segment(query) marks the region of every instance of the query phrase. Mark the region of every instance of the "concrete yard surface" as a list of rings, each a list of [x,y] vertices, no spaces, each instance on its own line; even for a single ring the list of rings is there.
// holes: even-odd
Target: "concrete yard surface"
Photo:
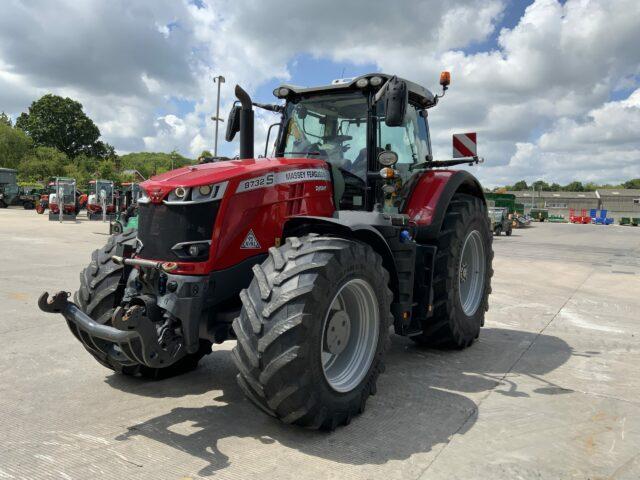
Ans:
[[[69,331],[61,316],[40,313],[35,302],[42,291],[76,290],[80,271],[89,262],[91,251],[107,242],[108,224],[81,219],[78,223],[54,223],[30,210],[0,210],[0,345],[0,479],[177,479],[207,477],[225,479],[640,479],[640,228],[612,226],[540,224],[495,239],[493,290],[485,327],[475,345],[463,351],[421,350],[411,340],[393,335],[385,373],[379,378],[377,395],[370,398],[365,413],[334,432],[317,432],[284,425],[260,412],[245,399],[235,381],[236,370],[229,354],[234,342],[217,345],[197,370],[178,378],[154,382],[118,376],[96,363]]]

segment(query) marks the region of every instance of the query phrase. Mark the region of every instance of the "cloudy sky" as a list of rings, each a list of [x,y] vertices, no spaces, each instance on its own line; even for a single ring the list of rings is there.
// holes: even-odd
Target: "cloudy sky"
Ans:
[[[240,83],[259,101],[273,101],[270,91],[282,81],[309,86],[373,71],[392,72],[436,90],[440,70],[452,72],[452,86],[444,100],[429,114],[436,159],[451,156],[451,133],[477,130],[480,151],[487,163],[474,170],[488,187],[524,178],[528,180],[616,182],[640,176],[640,3],[636,0],[447,0],[406,0],[402,2],[363,0],[181,0],[27,0],[3,0],[0,21],[0,109],[15,117],[40,95],[50,92],[78,99],[98,125],[104,138],[120,152],[177,150],[192,158],[213,144],[213,124],[210,118],[215,109],[214,75],[223,74],[222,111],[225,117],[231,104],[233,84]],[[263,150],[263,131],[275,118],[260,112],[256,149]],[[221,141],[221,153],[233,154],[238,147]]]

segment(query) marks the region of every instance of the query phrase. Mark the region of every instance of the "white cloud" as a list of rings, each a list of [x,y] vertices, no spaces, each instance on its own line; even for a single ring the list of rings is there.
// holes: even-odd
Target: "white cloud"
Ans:
[[[621,179],[640,178],[640,89],[636,89],[626,100],[609,102],[589,112],[584,120],[580,121],[564,118],[559,119],[550,130],[542,135],[535,143],[517,143],[515,153],[510,159],[507,165],[494,169],[493,174],[499,179],[524,178],[528,180],[542,179],[567,183],[574,180],[593,181],[598,183],[615,182]]]

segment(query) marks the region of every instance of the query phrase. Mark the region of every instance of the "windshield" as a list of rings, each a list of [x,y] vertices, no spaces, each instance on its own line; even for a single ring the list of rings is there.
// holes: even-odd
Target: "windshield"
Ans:
[[[96,180],[96,193],[100,199],[104,196],[107,203],[112,202],[113,192],[113,182],[109,181],[101,180]]]
[[[283,157],[290,158],[308,156],[325,160],[342,169],[355,174],[362,178],[366,178],[367,162],[366,148],[367,130],[367,117],[368,107],[367,98],[361,91],[350,94],[328,94],[302,99],[296,103],[289,103],[287,107]]]
[[[71,204],[75,203],[75,183],[65,180],[59,180],[55,188],[57,196],[62,199],[62,204]]]

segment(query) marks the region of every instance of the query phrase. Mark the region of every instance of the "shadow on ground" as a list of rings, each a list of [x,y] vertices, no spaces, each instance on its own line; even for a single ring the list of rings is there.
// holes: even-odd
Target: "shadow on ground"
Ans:
[[[383,464],[391,460],[403,460],[416,453],[430,451],[436,444],[448,442],[454,434],[463,434],[475,424],[478,411],[476,404],[489,391],[509,396],[519,401],[531,395],[518,389],[517,380],[522,376],[536,379],[540,385],[531,394],[552,395],[571,392],[539,377],[563,364],[573,355],[577,355],[566,342],[556,337],[521,331],[492,328],[486,328],[473,348],[462,351],[419,350],[409,339],[394,336],[387,360],[387,372],[379,378],[378,394],[369,400],[366,411],[349,425],[331,433],[315,432],[285,425],[265,415],[245,400],[235,381],[235,370],[226,351],[214,351],[201,368],[181,378],[151,383],[111,375],[107,381],[113,387],[137,394],[155,397],[194,395],[209,391],[224,392],[214,398],[211,405],[197,408],[175,408],[165,414],[132,426],[116,439],[123,441],[135,436],[144,436],[202,459],[205,465],[198,474],[207,476],[229,465],[232,460],[217,448],[218,440],[230,437],[252,437],[264,443],[276,442],[307,454],[347,464]],[[587,352],[582,355],[592,355],[598,352]],[[472,400],[463,394],[475,395]]]

